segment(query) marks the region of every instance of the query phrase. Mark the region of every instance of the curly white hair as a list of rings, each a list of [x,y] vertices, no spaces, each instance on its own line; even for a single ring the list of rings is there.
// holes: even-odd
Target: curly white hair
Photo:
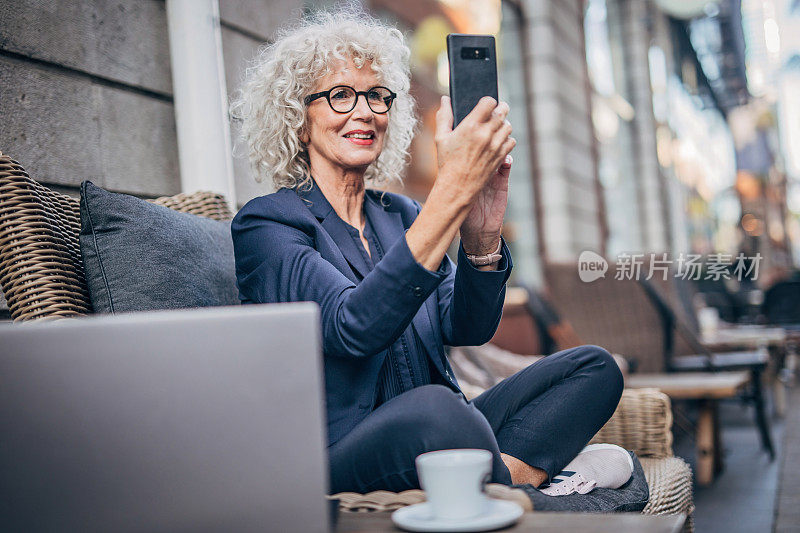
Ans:
[[[390,112],[383,150],[377,160],[366,169],[365,178],[368,184],[375,185],[402,180],[409,154],[408,150],[417,126],[414,101],[410,94],[409,49],[401,32],[367,14],[356,4],[347,4],[332,11],[319,11],[280,31],[275,42],[262,47],[253,63],[246,71],[245,80],[231,105],[232,118],[241,120],[241,139],[247,147],[247,154],[257,182],[271,179],[276,187],[295,187],[311,184],[308,154],[300,137],[307,125],[305,97],[313,91],[316,81],[330,72],[336,62],[350,58],[359,69],[369,62],[380,83],[392,89],[397,95]]]

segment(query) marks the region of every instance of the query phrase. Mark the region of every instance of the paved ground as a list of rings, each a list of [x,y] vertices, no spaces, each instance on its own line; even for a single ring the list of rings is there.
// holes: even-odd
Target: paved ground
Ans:
[[[796,386],[793,390],[789,405],[791,405],[786,417],[783,444],[782,448],[784,452],[781,457],[781,470],[780,474],[774,531],[778,533],[800,532],[800,387]]]
[[[721,405],[722,437],[725,454],[725,470],[710,487],[695,487],[695,523],[697,533],[726,533],[770,531],[774,528],[780,469],[784,454],[784,421],[773,420],[772,431],[778,454],[775,461],[770,462],[767,454],[761,448],[751,408],[736,402],[726,402]],[[689,461],[694,468],[694,444],[691,438],[676,428],[675,452]],[[796,457],[794,465],[800,465],[800,430],[798,430],[792,445]],[[800,509],[800,485],[795,483],[795,513]],[[780,529],[781,533],[800,530],[799,521],[792,519],[794,529]],[[800,408],[800,396],[796,396],[791,404],[796,410]]]

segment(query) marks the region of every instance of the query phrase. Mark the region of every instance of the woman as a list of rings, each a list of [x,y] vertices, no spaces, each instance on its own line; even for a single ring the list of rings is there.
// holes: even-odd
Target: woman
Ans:
[[[237,215],[232,225],[240,298],[243,303],[315,301],[321,308],[332,491],[403,490],[419,486],[413,462],[418,453],[447,448],[485,448],[494,453],[493,481],[539,486],[556,476],[610,417],[619,401],[623,384],[620,371],[606,350],[589,345],[551,355],[467,403],[445,358],[444,345],[479,345],[491,339],[498,324],[512,261],[501,235],[513,146],[508,104],[485,97],[454,131],[449,100],[443,96],[436,118],[437,179],[423,207],[404,196],[365,189],[400,179],[415,126],[413,101],[409,94],[408,50],[401,33],[359,12],[322,13],[284,34],[264,51],[249,72],[240,99],[234,104],[257,176],[273,180],[279,191],[250,201]],[[461,235],[457,268],[444,253],[456,235]],[[592,480],[575,478],[566,484],[584,492]]]

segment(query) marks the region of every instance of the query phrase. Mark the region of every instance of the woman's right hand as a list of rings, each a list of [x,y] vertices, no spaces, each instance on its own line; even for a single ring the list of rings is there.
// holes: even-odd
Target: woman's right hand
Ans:
[[[511,136],[511,125],[506,119],[510,107],[504,102],[497,103],[493,98],[487,96],[482,98],[475,107],[454,130],[452,126],[453,116],[449,97],[443,96],[440,107],[436,115],[436,128],[435,141],[437,150],[438,166],[437,184],[446,186],[458,198],[469,206],[513,149],[515,142]]]
[[[449,98],[444,97],[436,116],[437,125],[435,138],[439,168],[437,178],[418,217],[406,233],[406,238],[410,251],[417,261],[428,270],[437,270],[448,248],[470,213],[478,213],[473,219],[490,220],[481,226],[466,232],[477,235],[476,240],[481,240],[483,233],[492,233],[492,229],[484,226],[497,225],[493,241],[496,246],[505,206],[504,180],[508,180],[508,167],[502,172],[497,171],[516,142],[510,137],[511,127],[506,119],[509,109],[507,103],[497,103],[492,97],[484,97],[454,131],[452,127],[453,119]],[[476,210],[474,204],[481,195],[487,202]],[[490,183],[497,173],[494,184]],[[487,194],[480,194],[487,189]]]

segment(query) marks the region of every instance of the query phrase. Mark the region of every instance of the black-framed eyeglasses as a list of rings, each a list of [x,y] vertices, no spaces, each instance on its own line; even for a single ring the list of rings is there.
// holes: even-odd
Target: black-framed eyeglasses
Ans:
[[[357,104],[358,96],[363,95],[370,109],[377,114],[384,114],[391,108],[393,101],[396,97],[396,93],[385,87],[381,86],[372,87],[366,91],[357,91],[352,87],[346,85],[334,86],[330,90],[312,94],[305,97],[304,101],[306,105],[317,99],[325,97],[329,104],[332,110],[338,113],[347,113],[353,110]]]

